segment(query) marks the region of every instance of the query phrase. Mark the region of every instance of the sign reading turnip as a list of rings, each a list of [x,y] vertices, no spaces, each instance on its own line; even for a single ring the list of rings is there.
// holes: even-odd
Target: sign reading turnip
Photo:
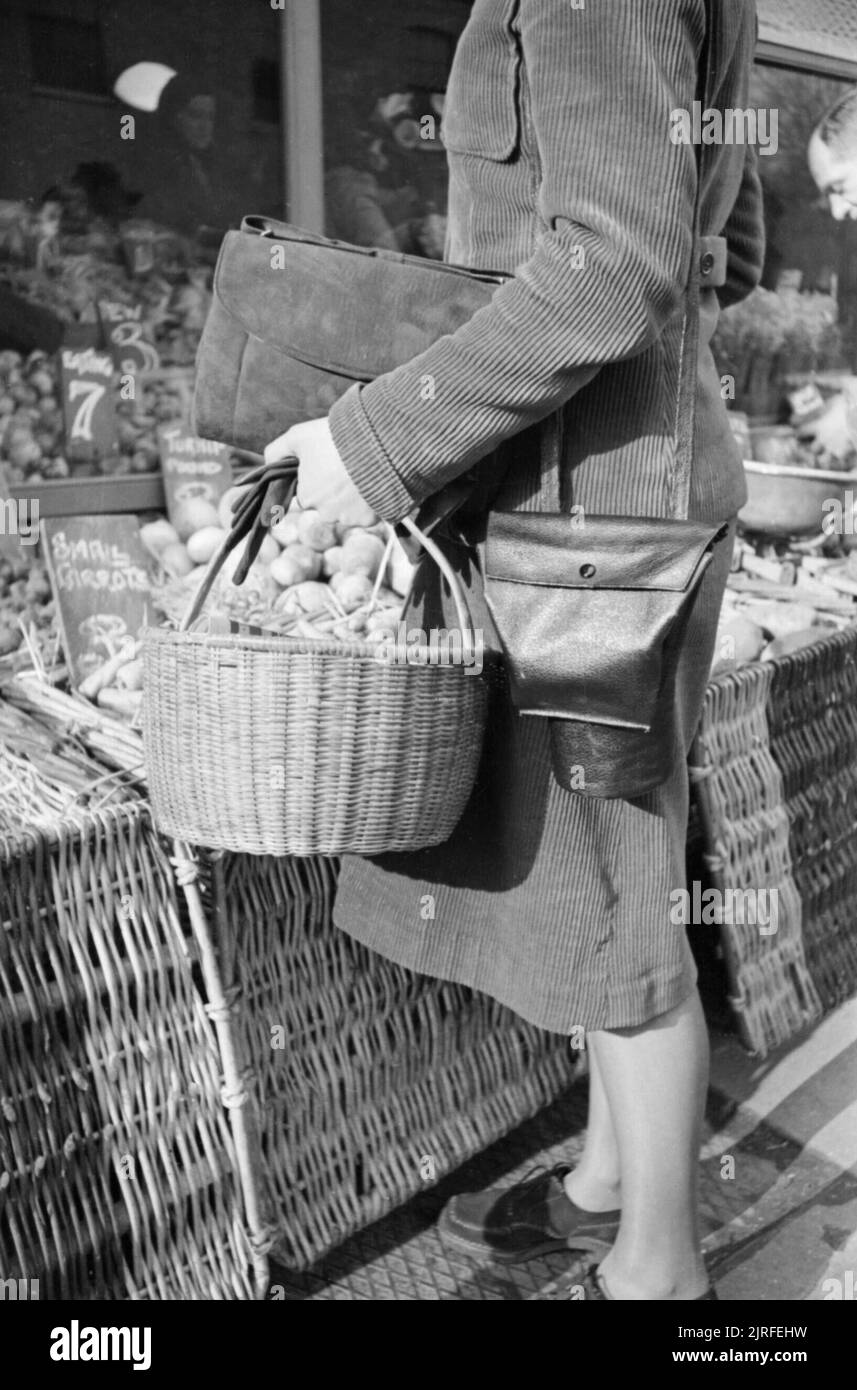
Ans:
[[[233,482],[229,447],[216,442],[199,438],[181,426],[165,424],[158,434],[165,494],[169,519],[183,541],[204,527],[219,527],[218,504]]]
[[[113,388],[114,364],[110,354],[88,347],[81,349],[67,346],[60,349],[62,399],[67,455],[71,460],[96,462],[114,455],[119,451]]]

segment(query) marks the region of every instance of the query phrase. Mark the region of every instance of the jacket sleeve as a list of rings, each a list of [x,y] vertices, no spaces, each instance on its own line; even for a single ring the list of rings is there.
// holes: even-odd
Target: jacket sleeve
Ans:
[[[765,230],[763,216],[763,199],[756,150],[751,146],[747,146],[743,177],[739,193],[723,233],[727,240],[728,254],[726,283],[717,291],[721,308],[726,308],[746,298],[759,284],[763,271],[765,255]]]
[[[690,108],[696,94],[698,60],[705,29],[705,0],[651,0],[638,4],[596,3],[579,10],[564,0],[521,0],[520,35],[531,95],[532,119],[542,168],[538,197],[542,231],[531,257],[469,322],[408,363],[364,386],[349,389],[329,414],[333,437],[356,488],[381,516],[394,521],[511,436],[554,411],[586,384],[603,364],[640,354],[656,339],[680,302],[689,273],[697,162],[693,146],[671,140],[670,112]]]

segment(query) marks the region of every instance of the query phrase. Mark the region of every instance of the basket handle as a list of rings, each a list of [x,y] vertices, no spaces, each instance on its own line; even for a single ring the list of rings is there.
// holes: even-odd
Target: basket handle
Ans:
[[[247,538],[247,551],[235,574],[234,583],[241,584],[258,553],[267,530],[271,506],[276,505],[287,509],[297,489],[298,458],[289,456],[275,464],[261,465],[245,476],[241,486],[249,485],[250,489],[236,510],[230,532],[210,561],[206,573],[181,622],[179,632],[186,632],[200,615],[220,571],[227,557],[243,539]],[[434,561],[449,586],[462,638],[464,663],[472,664],[475,654],[475,635],[468,601],[460,581],[448,559],[433,539],[407,516],[401,522]]]

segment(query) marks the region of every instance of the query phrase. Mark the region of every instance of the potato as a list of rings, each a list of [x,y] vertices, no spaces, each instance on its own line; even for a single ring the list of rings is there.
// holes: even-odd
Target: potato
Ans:
[[[55,383],[51,373],[42,368],[30,373],[29,381],[30,385],[42,396],[49,396],[53,394],[55,389]]]
[[[316,580],[310,580],[299,584],[294,591],[302,611],[306,613],[313,613],[328,606],[330,602],[330,591],[329,586]]]
[[[367,576],[360,574],[347,574],[341,573],[334,576],[331,585],[334,589],[337,599],[346,613],[350,613],[370,600],[372,592],[372,584]]]
[[[298,542],[298,533],[297,518],[288,513],[271,528],[271,535],[281,548],[285,548]]]
[[[167,546],[179,543],[179,537],[176,530],[166,518],[160,518],[142,526],[140,530],[140,537],[147,550],[158,559]]]
[[[323,553],[322,562],[322,573],[324,577],[330,579],[332,576],[340,571],[341,565],[342,547],[338,545],[331,547]]]
[[[227,537],[228,532],[220,527],[212,526],[207,526],[191,535],[186,542],[187,553],[194,565],[204,565],[208,563]]]
[[[317,613],[326,608],[330,602],[330,591],[328,586],[317,581],[310,580],[301,582],[291,586],[280,594],[274,604],[275,611],[280,614],[294,617]]]
[[[161,552],[160,559],[165,569],[175,578],[180,578],[189,574],[194,567],[185,545],[179,541],[167,545]]]
[[[321,570],[321,557],[319,553],[300,545],[293,545],[286,548],[270,566],[271,577],[283,588],[318,578]]]
[[[322,520],[318,512],[312,509],[307,509],[298,515],[296,521],[299,542],[315,550],[323,552],[335,545],[337,541],[336,530],[334,526]]]
[[[341,565],[342,573],[348,575],[362,575],[373,580],[377,574],[384,557],[385,549],[384,543],[378,536],[352,531],[342,544]]]
[[[181,540],[185,541],[194,533],[205,528],[219,526],[218,510],[211,502],[201,497],[193,497],[177,506],[175,524]]]

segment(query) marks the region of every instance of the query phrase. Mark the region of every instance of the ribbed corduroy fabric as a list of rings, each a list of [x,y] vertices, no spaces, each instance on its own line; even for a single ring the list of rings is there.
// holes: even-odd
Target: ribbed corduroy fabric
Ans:
[[[557,408],[565,414],[564,500],[603,514],[663,515],[672,462],[683,293],[690,263],[696,166],[693,148],[670,141],[670,114],[694,102],[705,19],[704,0],[611,0],[576,9],[566,0],[476,0],[453,64],[444,125],[450,166],[450,261],[516,273],[473,320],[411,363],[341,398],[330,415],[334,438],[360,491],[381,514],[395,520],[478,459],[488,474],[500,459],[509,467],[496,506],[534,510],[547,507],[531,425]],[[415,970],[464,983],[493,995],[536,1024],[556,1031],[637,1025],[676,1005],[692,986],[680,929],[670,923],[670,892],[683,886],[688,788],[684,769],[640,803],[592,801],[561,790],[552,782],[544,721],[518,718],[497,698],[480,779],[468,812],[448,845],[420,854],[344,861],[334,920],[366,944]],[[734,303],[760,278],[763,247],[760,189],[754,162],[742,145],[719,147],[703,195],[702,232],[729,238],[729,280],[719,298]],[[731,518],[745,499],[744,482],[708,344],[718,316],[715,293],[704,292],[691,515],[712,520]],[[685,748],[699,716],[729,557],[723,545],[703,584],[681,665],[680,698]],[[756,21],[753,6],[740,0],[718,0],[714,49],[718,108],[745,106]],[[475,573],[471,582],[482,625],[491,631]],[[429,594],[424,627],[434,620]]]

